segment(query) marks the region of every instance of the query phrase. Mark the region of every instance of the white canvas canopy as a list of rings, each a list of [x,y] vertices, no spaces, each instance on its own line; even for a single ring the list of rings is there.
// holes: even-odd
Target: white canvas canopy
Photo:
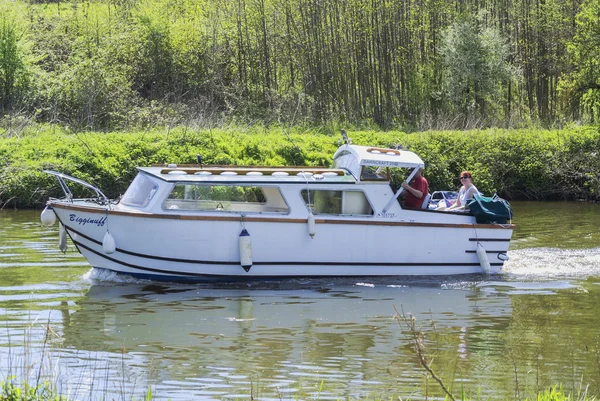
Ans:
[[[344,168],[350,171],[358,181],[360,179],[362,166],[370,166],[399,168],[420,169],[424,167],[424,163],[418,155],[408,150],[402,150],[346,144],[341,146],[334,155],[334,167],[339,168]]]

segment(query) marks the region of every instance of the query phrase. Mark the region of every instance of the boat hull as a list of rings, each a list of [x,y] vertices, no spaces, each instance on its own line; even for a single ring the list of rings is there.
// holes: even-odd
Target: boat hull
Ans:
[[[507,253],[513,226],[467,224],[459,218],[442,223],[420,223],[401,221],[384,221],[373,219],[316,219],[314,238],[308,234],[307,220],[259,216],[251,218],[227,215],[164,215],[120,212],[93,206],[89,207],[57,201],[50,204],[76,247],[92,266],[127,274],[165,280],[237,280],[304,277],[333,277],[443,275],[483,273],[476,251],[478,242],[484,246],[491,268],[490,273],[499,273],[504,263],[501,257]],[[252,264],[247,272],[241,265],[239,235],[244,227],[250,235]],[[104,252],[102,241],[107,231],[114,237],[117,251],[110,254]]]

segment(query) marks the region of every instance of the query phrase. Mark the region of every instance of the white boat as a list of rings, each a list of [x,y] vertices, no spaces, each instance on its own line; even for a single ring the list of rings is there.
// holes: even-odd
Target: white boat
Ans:
[[[299,167],[249,167],[193,165],[169,165],[142,167],[124,195],[119,200],[110,200],[97,188],[81,180],[53,171],[45,171],[56,176],[65,194],[62,199],[49,199],[41,220],[50,225],[57,216],[61,229],[60,247],[65,250],[67,236],[93,267],[149,278],[169,280],[239,280],[293,277],[336,277],[467,274],[476,273],[499,273],[505,261],[514,225],[510,224],[478,224],[471,214],[428,210],[428,199],[424,200],[422,209],[403,209],[398,199],[403,189],[394,191],[390,183],[390,170],[403,168],[409,182],[424,164],[418,155],[408,150],[358,146],[346,138],[334,155],[333,168]],[[66,182],[75,182],[96,191],[93,198],[75,199]]]

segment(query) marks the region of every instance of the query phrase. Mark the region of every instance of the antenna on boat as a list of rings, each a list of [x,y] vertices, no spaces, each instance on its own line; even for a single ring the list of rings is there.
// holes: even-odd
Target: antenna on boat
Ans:
[[[341,129],[341,134],[345,145],[346,144],[351,144],[352,142],[352,141],[348,136],[345,130],[343,129]]]

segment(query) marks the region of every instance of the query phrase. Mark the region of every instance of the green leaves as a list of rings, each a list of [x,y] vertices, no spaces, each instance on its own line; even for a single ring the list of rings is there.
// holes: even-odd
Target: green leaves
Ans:
[[[3,13],[0,19],[0,116],[4,111],[11,110],[19,99],[19,92],[25,91],[28,85],[29,75],[25,65],[25,59],[22,46],[20,46],[18,37],[17,28],[14,22],[8,18],[11,16]]]
[[[78,130],[103,130],[173,127],[181,124],[208,127],[228,122],[291,125],[353,124],[388,129],[466,128],[516,125],[539,121],[548,122],[597,118],[599,97],[597,0],[527,2],[509,0],[498,3],[429,0],[416,2],[349,0],[316,1],[300,0],[251,0],[230,1],[162,0],[102,2],[32,2],[0,0],[0,114],[21,114],[37,120],[68,125]]]
[[[0,206],[35,207],[43,205],[49,196],[60,196],[60,190],[51,176],[42,173],[42,169],[52,169],[86,180],[98,186],[111,198],[123,194],[136,172],[136,166],[170,163],[183,164],[196,162],[196,154],[202,154],[204,164],[331,166],[333,152],[340,146],[336,137],[307,130],[269,129],[260,127],[199,130],[176,128],[169,132],[157,131],[106,134],[102,133],[71,134],[52,126],[39,128],[41,132],[0,139]],[[600,137],[595,128],[574,128],[560,131],[528,130],[443,131],[408,134],[400,132],[353,131],[349,134],[356,144],[390,147],[401,144],[418,153],[426,164],[424,173],[429,182],[431,191],[459,189],[457,177],[462,170],[470,170],[477,188],[489,196],[496,192],[510,199],[600,199],[600,159],[596,153],[600,147]]]
[[[478,118],[484,118],[491,113],[489,109],[502,105],[503,82],[513,79],[511,66],[508,62],[509,50],[507,40],[503,38],[498,30],[483,25],[482,16],[478,18],[470,16],[451,25],[445,32],[440,51],[444,67],[443,80],[444,88],[449,100],[453,107],[450,111],[456,111],[462,115],[466,121]]]
[[[581,9],[575,20],[576,26],[576,32],[572,41],[568,42],[568,50],[572,57],[573,71],[561,79],[560,86],[561,99],[568,111],[572,112],[575,118],[582,116],[593,121],[597,121],[600,109],[600,4],[596,0],[587,0],[582,3]]]

